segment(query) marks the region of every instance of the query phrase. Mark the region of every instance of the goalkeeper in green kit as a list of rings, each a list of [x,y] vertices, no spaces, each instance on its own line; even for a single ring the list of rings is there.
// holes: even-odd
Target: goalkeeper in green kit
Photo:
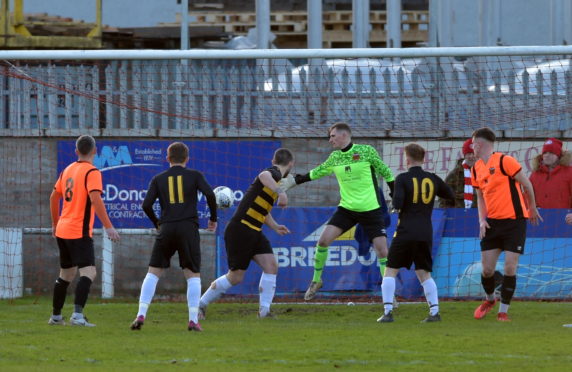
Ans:
[[[340,188],[341,200],[336,211],[327,223],[319,238],[314,259],[314,273],[312,281],[304,296],[304,300],[312,300],[322,285],[321,275],[327,259],[329,246],[335,239],[358,223],[361,224],[369,238],[372,242],[377,255],[382,278],[385,270],[388,252],[386,234],[381,207],[377,177],[382,176],[393,193],[394,176],[391,170],[381,159],[378,153],[372,146],[355,144],[351,140],[351,129],[347,123],[335,123],[329,129],[329,141],[335,149],[325,162],[304,175],[289,176],[281,181],[282,188],[286,190],[297,185],[335,173]]]

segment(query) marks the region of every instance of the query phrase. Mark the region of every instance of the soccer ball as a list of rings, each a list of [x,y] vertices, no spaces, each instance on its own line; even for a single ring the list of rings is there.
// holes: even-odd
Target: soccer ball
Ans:
[[[234,202],[234,194],[232,190],[228,187],[224,186],[218,186],[213,190],[215,194],[216,199],[217,207],[223,209],[228,208],[232,206]]]

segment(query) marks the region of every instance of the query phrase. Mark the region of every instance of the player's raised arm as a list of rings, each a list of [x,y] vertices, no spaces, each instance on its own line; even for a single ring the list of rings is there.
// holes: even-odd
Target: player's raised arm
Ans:
[[[158,197],[158,190],[155,176],[151,181],[148,188],[145,198],[142,204],[142,208],[145,213],[151,221],[156,228],[158,228],[158,224],[159,220],[156,215],[153,209],[153,205]]]
[[[278,195],[277,205],[281,207],[286,207],[288,203],[288,199],[285,192],[276,181],[270,172],[271,171],[265,170],[258,175],[258,177],[263,186],[267,187],[274,192],[276,192]]]

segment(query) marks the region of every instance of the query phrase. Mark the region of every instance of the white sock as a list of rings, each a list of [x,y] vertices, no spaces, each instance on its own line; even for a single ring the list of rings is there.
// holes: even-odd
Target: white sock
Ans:
[[[260,306],[261,310],[266,313],[269,311],[275,293],[276,283],[276,279],[277,275],[273,274],[262,273],[259,284],[259,288]],[[265,313],[261,315],[266,315]]]
[[[429,306],[430,315],[435,315],[439,313],[439,309],[438,292],[436,284],[432,277],[422,283],[422,284],[427,302]]]
[[[509,304],[505,304],[501,302],[499,308],[499,313],[501,312],[508,313],[509,306],[510,306]]]
[[[491,301],[491,302],[495,300],[495,294],[494,292],[490,294],[484,294],[486,295],[486,299],[489,301]]]
[[[227,278],[225,274],[215,280],[214,285],[214,290],[212,284],[200,299],[200,306],[205,307],[212,302],[215,301],[230,288],[232,287],[232,285]]]
[[[147,273],[147,274],[142,284],[139,302],[139,308],[137,316],[141,316],[141,315],[145,317],[149,306],[152,301],[156,288],[156,286],[160,278],[151,273]]]
[[[192,277],[187,280],[187,298],[189,313],[189,320],[198,323],[198,309],[201,292],[201,282],[200,277]]]
[[[387,314],[393,310],[393,302],[395,290],[395,277],[384,277],[382,283],[381,287],[382,291],[382,296],[385,314]]]

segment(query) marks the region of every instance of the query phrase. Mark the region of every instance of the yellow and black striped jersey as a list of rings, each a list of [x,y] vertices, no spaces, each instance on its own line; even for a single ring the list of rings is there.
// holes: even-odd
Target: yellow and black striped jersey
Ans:
[[[232,221],[239,222],[257,231],[261,231],[266,217],[270,212],[274,204],[278,197],[278,195],[263,184],[257,176],[246,192],[235,213],[232,218]],[[282,177],[280,170],[275,166],[263,170],[270,172],[273,178],[276,182],[280,181]]]

